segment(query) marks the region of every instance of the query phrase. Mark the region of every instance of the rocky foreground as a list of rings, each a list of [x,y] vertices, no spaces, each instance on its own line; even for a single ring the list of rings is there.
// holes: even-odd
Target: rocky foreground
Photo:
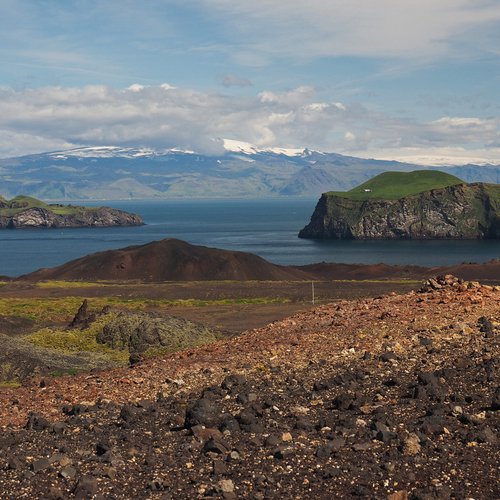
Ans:
[[[498,480],[500,413],[499,363],[500,288],[460,282],[450,276],[429,282],[419,292],[332,303],[246,333],[238,338],[134,365],[129,368],[68,378],[34,380],[30,386],[0,392],[0,495],[4,498],[350,498],[356,497],[402,499],[465,498],[500,498]]]

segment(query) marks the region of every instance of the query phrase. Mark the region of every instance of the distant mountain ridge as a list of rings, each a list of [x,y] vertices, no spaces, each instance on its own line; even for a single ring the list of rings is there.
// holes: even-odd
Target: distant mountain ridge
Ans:
[[[382,160],[365,159],[304,149],[259,148],[243,142],[225,141],[225,150],[213,155],[199,154],[193,151],[176,149],[158,150],[143,148],[104,146],[74,148],[69,150],[29,155],[15,158],[0,159],[0,195],[11,197],[23,194],[47,200],[135,199],[245,197],[302,196],[318,196],[325,191],[338,190],[346,191],[384,171],[410,171],[424,168],[413,164]],[[426,169],[439,170],[457,176],[467,182],[500,183],[500,165],[464,165],[443,167],[425,167]]]

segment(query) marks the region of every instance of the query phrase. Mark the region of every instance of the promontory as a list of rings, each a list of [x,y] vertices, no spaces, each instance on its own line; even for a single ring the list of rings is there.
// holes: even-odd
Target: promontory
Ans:
[[[139,215],[129,213],[125,211],[107,207],[86,207],[69,205],[51,204],[26,196],[17,196],[10,201],[0,197],[0,229],[31,228],[68,228],[91,227],[134,226],[145,224]]]
[[[442,172],[429,170],[408,172],[385,172],[347,192],[328,192],[323,194],[317,204],[309,224],[298,233],[300,238],[361,239],[475,239],[500,238],[500,185],[480,183],[467,184],[458,178]]]

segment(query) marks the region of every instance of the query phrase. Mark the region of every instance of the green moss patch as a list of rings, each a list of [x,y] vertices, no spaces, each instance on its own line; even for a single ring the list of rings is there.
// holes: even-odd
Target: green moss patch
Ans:
[[[0,381],[0,388],[18,388],[22,386],[21,382],[17,380],[3,380],[5,381]]]
[[[112,361],[125,363],[128,359],[128,353],[114,349],[104,344],[96,342],[97,336],[102,330],[109,320],[112,314],[108,314],[98,319],[87,328],[83,329],[62,329],[44,328],[37,331],[30,335],[28,341],[37,346],[63,352],[67,354],[83,352],[96,353],[104,356]]]
[[[75,297],[22,299],[18,298],[0,298],[0,316],[15,316],[28,319],[40,323],[54,323],[69,322],[73,317],[84,299],[81,295]],[[159,308],[172,306],[195,307],[240,304],[273,304],[288,303],[289,299],[277,297],[231,298],[210,300],[196,299],[176,299],[172,300],[164,299],[127,298],[115,297],[93,297],[92,302],[92,310],[97,311],[101,310],[106,306],[116,306],[124,309],[139,310],[147,308]]]
[[[68,354],[77,354],[84,353],[102,358],[114,363],[125,364],[128,360],[130,353],[135,352],[143,353],[147,357],[192,348],[219,340],[222,336],[206,328],[186,320],[169,316],[163,316],[142,312],[137,313],[112,311],[100,316],[87,327],[82,329],[76,328],[59,329],[55,328],[42,328],[30,335],[27,339],[32,345]]]
[[[124,312],[106,317],[106,323],[97,335],[97,342],[104,344],[113,349],[143,353],[148,356],[192,348],[218,340],[221,336],[211,330],[187,320],[170,316],[163,316],[146,313],[129,313]]]

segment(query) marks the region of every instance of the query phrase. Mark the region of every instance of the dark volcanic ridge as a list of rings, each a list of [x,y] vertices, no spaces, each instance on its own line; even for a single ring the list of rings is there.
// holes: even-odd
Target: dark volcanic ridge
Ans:
[[[282,266],[273,264],[258,256],[250,253],[225,250],[194,245],[175,239],[166,239],[146,244],[92,254],[53,268],[42,269],[18,278],[27,281],[58,280],[82,280],[86,281],[117,280],[138,280],[146,282],[178,281],[245,280],[271,280],[276,281],[299,280],[358,280],[381,279],[423,279],[433,275],[450,273],[464,279],[487,280],[496,281],[500,280],[500,260],[493,260],[483,264],[471,263],[441,267],[402,266],[382,264],[363,265],[357,264],[320,263],[303,266]]]
[[[77,259],[54,268],[40,270],[22,277],[22,279],[31,281],[46,280],[119,280],[164,281],[244,280],[282,280],[307,279],[307,274],[299,270],[275,265],[253,254],[192,245],[178,239],[166,239],[146,244],[101,252]]]

